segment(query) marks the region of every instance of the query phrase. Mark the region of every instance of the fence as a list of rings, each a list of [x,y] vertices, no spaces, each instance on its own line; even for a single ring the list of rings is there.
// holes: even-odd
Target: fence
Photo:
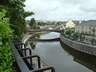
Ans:
[[[19,38],[17,38],[14,34],[13,36],[9,38],[10,46],[14,55],[16,62],[15,61],[17,72],[43,72],[47,70],[51,70],[51,72],[55,72],[55,69],[52,67],[41,68],[41,64],[40,57],[37,55],[32,55],[32,50],[30,48],[26,48],[26,45],[19,40]],[[37,61],[38,65],[38,67],[35,67],[37,66],[33,64],[33,60],[31,59],[36,58],[37,58],[38,63]],[[28,54],[28,55],[27,56],[27,54]]]

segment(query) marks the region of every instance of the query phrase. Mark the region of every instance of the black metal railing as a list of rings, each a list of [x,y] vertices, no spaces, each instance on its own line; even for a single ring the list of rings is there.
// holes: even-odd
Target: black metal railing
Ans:
[[[16,49],[20,52],[21,50],[23,52],[24,50],[25,54],[24,52],[25,56],[28,56],[26,54],[28,49],[29,53],[29,55],[32,55],[31,49],[27,48],[24,49]]]
[[[43,72],[47,70],[51,70],[51,72],[55,72],[55,69],[52,67],[41,68],[41,64],[40,57],[37,55],[32,55],[32,50],[30,48],[26,48],[26,45],[25,44],[21,42],[22,41],[18,39],[20,38],[17,38],[14,34],[13,36],[9,38],[10,46],[12,50],[16,61],[16,67],[17,65],[16,69],[17,67],[17,72]],[[37,61],[38,65],[37,63],[38,67],[35,67],[37,66],[33,64],[33,60],[31,59],[36,58],[37,58],[38,63]]]

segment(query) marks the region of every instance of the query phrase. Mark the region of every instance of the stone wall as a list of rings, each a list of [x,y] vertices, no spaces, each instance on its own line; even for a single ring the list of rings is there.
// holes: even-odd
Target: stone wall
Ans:
[[[60,40],[65,44],[69,46],[70,46],[70,47],[75,49],[89,54],[94,55],[96,56],[96,46],[94,46],[82,43],[70,40],[70,39],[63,37],[65,36],[60,35]]]
[[[28,34],[28,33],[23,37],[22,42],[22,43],[26,43],[33,35],[34,34]]]

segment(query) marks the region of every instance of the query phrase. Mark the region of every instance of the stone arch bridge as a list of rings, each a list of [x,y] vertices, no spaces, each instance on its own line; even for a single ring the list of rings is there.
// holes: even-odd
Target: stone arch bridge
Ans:
[[[54,29],[35,29],[31,30],[26,31],[29,33],[40,32],[44,31],[53,32],[60,32],[58,33],[64,32],[64,30]]]

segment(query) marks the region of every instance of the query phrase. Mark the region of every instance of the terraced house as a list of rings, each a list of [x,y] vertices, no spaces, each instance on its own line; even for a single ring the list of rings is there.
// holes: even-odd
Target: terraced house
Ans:
[[[79,25],[79,21],[72,21],[70,18],[67,22],[65,27],[68,28],[74,28],[78,23]]]
[[[86,21],[82,22],[79,24],[75,26],[75,33],[78,33],[83,35],[84,37],[85,35],[85,41],[89,43],[91,43],[92,39],[95,39],[96,41],[96,20],[89,20],[91,21]]]

